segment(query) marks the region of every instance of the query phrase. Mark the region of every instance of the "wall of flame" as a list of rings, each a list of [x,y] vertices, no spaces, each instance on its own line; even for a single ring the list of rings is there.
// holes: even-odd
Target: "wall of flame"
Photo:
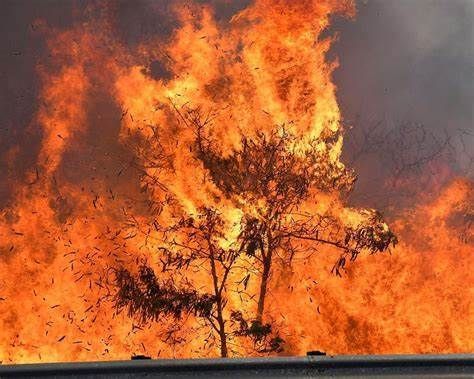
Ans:
[[[126,359],[132,354],[144,353],[156,357],[191,357],[214,356],[218,353],[199,336],[186,344],[168,344],[157,338],[161,325],[137,326],[124,315],[115,315],[108,300],[109,289],[105,284],[109,268],[115,264],[132,264],[138,257],[152,257],[153,233],[141,234],[131,227],[153,217],[152,206],[167,194],[146,192],[133,163],[139,154],[130,147],[151,143],[149,137],[159,132],[161,145],[143,147],[167,155],[174,170],[173,175],[162,173],[162,179],[178,202],[177,207],[191,214],[198,206],[215,204],[220,194],[188,149],[193,134],[181,128],[172,107],[192,104],[213,117],[214,131],[226,152],[239,147],[240,138],[283,123],[302,139],[334,134],[335,143],[320,146],[338,163],[342,149],[342,124],[331,74],[338,64],[326,58],[334,37],[323,36],[332,16],[355,17],[354,5],[348,1],[309,1],[259,0],[234,16],[229,22],[216,21],[212,6],[177,1],[169,11],[176,20],[176,28],[170,36],[150,38],[130,49],[117,38],[113,3],[90,3],[71,29],[54,30],[38,21],[38,28],[49,48],[49,58],[38,62],[37,73],[42,82],[35,118],[29,127],[31,133],[41,133],[41,146],[26,177],[13,183],[14,195],[0,212],[0,362],[22,362]],[[322,249],[314,256],[297,259],[293,267],[276,269],[268,303],[269,311],[287,342],[285,354],[300,354],[316,349],[334,354],[470,352],[474,349],[473,269],[471,261],[474,250],[473,221],[473,182],[459,177],[443,189],[437,198],[420,199],[419,204],[391,221],[402,242],[388,254],[361,257],[340,279],[329,272],[335,256]],[[239,210],[230,201],[218,200],[230,225],[239,217]],[[8,163],[22,152],[13,147],[1,158]],[[342,199],[327,199],[325,206],[341,206]],[[160,76],[148,65],[150,61],[158,62]],[[189,321],[182,332],[186,334],[195,321]],[[158,168],[150,166],[148,173],[156,176]]]

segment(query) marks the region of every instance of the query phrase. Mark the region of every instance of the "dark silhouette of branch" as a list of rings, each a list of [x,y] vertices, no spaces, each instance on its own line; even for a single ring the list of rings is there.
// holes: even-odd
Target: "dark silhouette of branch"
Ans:
[[[354,261],[362,251],[372,254],[385,251],[398,241],[378,213],[371,210],[346,210],[348,214],[355,213],[357,222],[342,217],[337,210],[315,211],[301,211],[306,205],[318,200],[318,196],[340,196],[352,190],[356,176],[332,155],[340,136],[340,132],[326,132],[312,140],[303,140],[281,125],[268,132],[257,131],[254,135],[241,137],[239,148],[224,154],[212,133],[214,113],[185,105],[179,108],[170,103],[181,125],[195,137],[188,151],[207,172],[207,177],[241,212],[239,234],[229,237],[229,228],[216,205],[200,208],[193,214],[179,213],[173,220],[161,225],[154,220],[151,227],[160,234],[157,258],[165,278],[181,279],[179,286],[169,279],[159,281],[150,267],[142,265],[138,276],[134,277],[126,270],[119,270],[116,283],[119,289],[116,299],[117,309],[127,308],[129,316],[136,316],[143,322],[157,321],[162,315],[180,318],[185,314],[205,319],[209,328],[209,338],[219,340],[221,357],[229,356],[231,343],[237,338],[251,339],[255,352],[264,353],[283,351],[284,342],[265,315],[265,305],[277,257],[291,265],[296,255],[317,250],[321,245],[337,251],[339,255],[331,271],[340,276],[348,261]],[[152,187],[160,183],[159,170],[172,170],[164,157],[142,154],[146,182]],[[256,302],[256,310],[229,309],[228,296],[231,291]],[[186,280],[186,272],[208,272],[210,280],[202,285]],[[257,280],[256,293],[247,293],[249,281]],[[235,285],[229,281],[236,269],[242,277]],[[159,176],[153,181],[148,181],[150,171]],[[158,133],[152,133],[150,138],[160,139]],[[162,207],[175,203],[170,199]],[[158,139],[152,146],[161,146]],[[304,248],[298,241],[305,241]]]
[[[162,282],[159,281],[151,268],[143,264],[140,266],[138,275],[134,276],[127,270],[123,268],[116,270],[116,284],[119,289],[115,299],[117,310],[126,309],[129,317],[136,317],[143,323],[159,320],[162,317],[172,316],[173,318],[178,319],[185,313],[191,313],[200,317],[209,317],[215,302],[215,296],[208,294],[200,294],[194,290],[177,288],[170,280]]]

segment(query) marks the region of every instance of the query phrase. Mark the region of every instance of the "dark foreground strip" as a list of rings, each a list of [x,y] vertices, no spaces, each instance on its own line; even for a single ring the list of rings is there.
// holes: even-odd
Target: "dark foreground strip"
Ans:
[[[409,355],[353,356],[324,356],[222,359],[170,360],[142,360],[99,362],[10,365],[0,365],[0,378],[20,377],[27,378],[128,378],[143,377],[152,378],[156,377],[165,378],[306,378],[343,377],[347,378],[382,377],[451,378],[474,378],[474,353],[463,355]]]

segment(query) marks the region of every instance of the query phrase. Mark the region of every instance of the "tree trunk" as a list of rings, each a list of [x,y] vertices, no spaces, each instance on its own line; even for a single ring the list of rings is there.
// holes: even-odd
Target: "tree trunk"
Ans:
[[[227,337],[225,331],[225,322],[223,316],[222,296],[219,290],[219,286],[217,272],[214,258],[213,253],[211,253],[210,260],[211,269],[211,273],[213,280],[215,294],[216,298],[217,316],[218,327],[219,331],[218,332],[220,340],[220,347],[221,357],[228,357],[227,341]]]
[[[263,264],[263,270],[262,274],[259,294],[257,310],[256,320],[262,324],[266,296],[269,276],[271,267],[272,259],[272,250],[270,249],[264,259]]]
[[[222,308],[221,310],[218,314],[219,332],[220,340],[220,347],[221,357],[225,358],[226,357],[228,356],[227,343],[227,337],[225,331],[225,324],[222,315]],[[218,302],[218,307],[220,307],[222,303]]]

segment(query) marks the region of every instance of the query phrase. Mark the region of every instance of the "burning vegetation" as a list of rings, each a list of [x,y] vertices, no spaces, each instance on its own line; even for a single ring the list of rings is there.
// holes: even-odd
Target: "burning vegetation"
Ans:
[[[16,190],[0,212],[0,360],[7,362],[59,361],[126,358],[135,353],[161,357],[183,357],[300,354],[316,348],[333,353],[463,352],[474,348],[472,296],[473,200],[472,182],[459,177],[443,189],[437,199],[427,199],[390,221],[389,226],[377,210],[352,207],[347,200],[357,175],[341,161],[344,131],[331,74],[338,64],[326,58],[334,37],[324,35],[332,16],[354,17],[355,9],[351,1],[301,1],[257,0],[228,20],[218,20],[211,5],[178,1],[166,11],[176,20],[172,33],[146,40],[131,48],[117,37],[113,2],[91,3],[81,11],[75,28],[55,31],[38,22],[39,31],[48,42],[49,58],[37,64],[42,87],[30,133],[40,133],[40,143],[32,169],[10,185]],[[4,158],[7,162],[17,160],[18,150],[12,149]]]

